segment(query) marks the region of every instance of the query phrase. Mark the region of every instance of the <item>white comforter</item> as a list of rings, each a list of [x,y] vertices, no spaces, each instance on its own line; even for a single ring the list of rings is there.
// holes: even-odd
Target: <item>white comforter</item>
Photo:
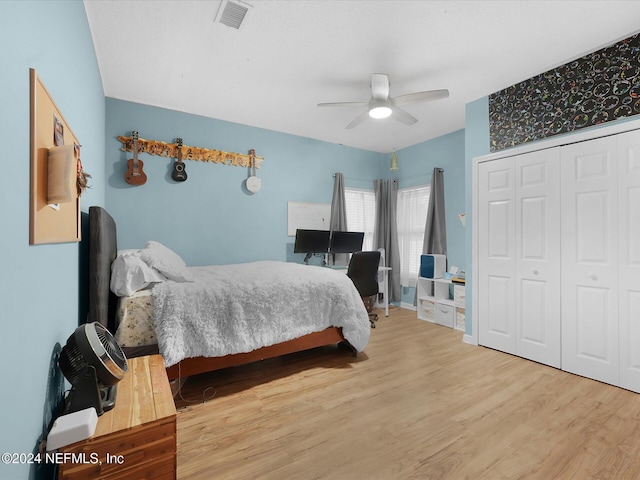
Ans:
[[[179,283],[168,281],[153,286],[155,325],[160,351],[167,367],[185,358],[201,356],[218,356],[251,351],[260,347],[271,345],[323,330],[331,326],[342,327],[343,336],[358,351],[362,351],[369,340],[370,326],[366,309],[352,281],[345,274],[328,268],[273,261],[261,261],[252,263],[189,268],[195,278],[195,282]]]

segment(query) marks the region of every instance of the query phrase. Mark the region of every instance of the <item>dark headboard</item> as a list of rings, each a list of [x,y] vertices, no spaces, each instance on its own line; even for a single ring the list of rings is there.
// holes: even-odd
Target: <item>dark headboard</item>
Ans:
[[[108,328],[111,333],[115,334],[117,298],[110,290],[111,265],[117,254],[117,238],[115,221],[103,208],[92,205],[89,209],[89,314],[88,321],[93,322],[97,321]]]

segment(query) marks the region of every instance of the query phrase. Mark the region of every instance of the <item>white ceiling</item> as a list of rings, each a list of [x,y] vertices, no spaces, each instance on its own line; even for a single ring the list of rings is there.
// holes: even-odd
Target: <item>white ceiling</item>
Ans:
[[[84,0],[106,96],[380,152],[388,152],[415,144],[464,128],[465,104],[639,32],[640,1],[490,0],[444,1],[418,0],[247,0],[253,7],[239,30],[214,22],[222,0]],[[388,73],[393,97],[417,91],[447,88],[450,98],[405,107],[419,122],[409,127],[391,118],[380,120],[369,119],[353,130],[343,128],[362,111],[357,108],[317,108],[317,102],[369,101],[371,73]]]

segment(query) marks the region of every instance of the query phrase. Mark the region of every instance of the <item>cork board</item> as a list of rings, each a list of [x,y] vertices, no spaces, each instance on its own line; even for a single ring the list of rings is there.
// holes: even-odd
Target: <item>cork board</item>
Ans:
[[[47,200],[48,186],[48,159],[49,149],[57,145],[81,145],[77,139],[34,69],[30,69],[30,175],[30,244],[40,244],[74,242],[80,241],[81,230],[80,219],[80,199],[74,187],[72,200],[51,205]],[[77,176],[77,169],[74,163],[69,172],[69,183],[74,183]],[[77,153],[73,157],[77,162]]]

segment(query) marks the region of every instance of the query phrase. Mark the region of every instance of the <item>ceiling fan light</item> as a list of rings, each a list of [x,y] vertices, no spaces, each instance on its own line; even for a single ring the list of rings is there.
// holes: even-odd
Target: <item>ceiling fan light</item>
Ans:
[[[374,107],[369,110],[369,116],[375,119],[381,119],[386,118],[390,116],[392,112],[391,108],[390,108],[386,106],[376,106],[378,107]]]

